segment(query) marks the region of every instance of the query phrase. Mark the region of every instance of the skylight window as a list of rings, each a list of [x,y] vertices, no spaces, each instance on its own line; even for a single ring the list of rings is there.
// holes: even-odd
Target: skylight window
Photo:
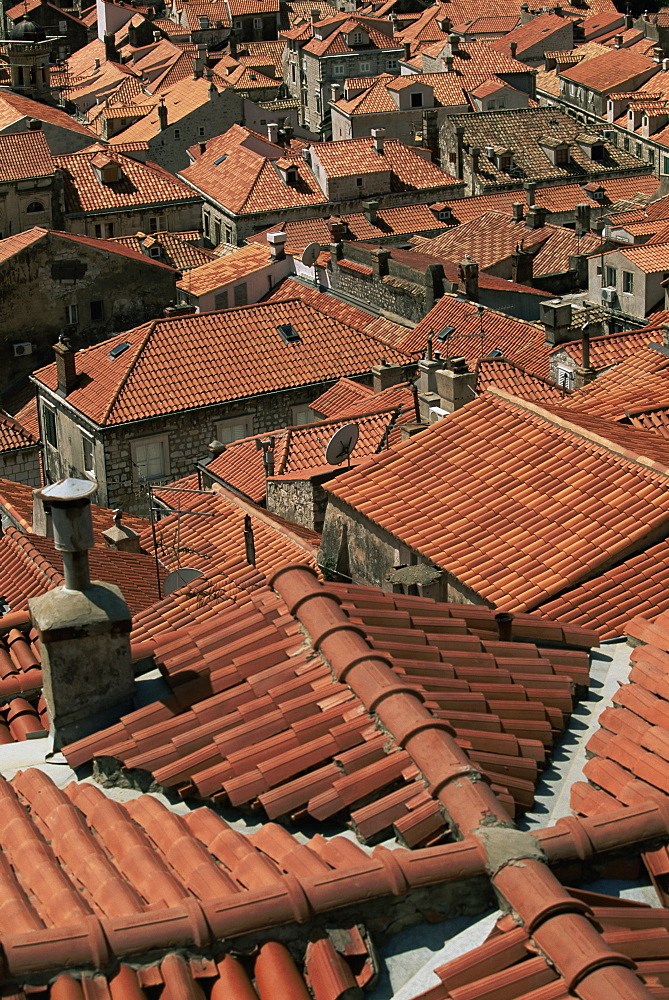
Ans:
[[[113,360],[122,354],[125,350],[131,346],[131,342],[123,342],[116,345],[110,352],[108,356],[108,360]]]
[[[287,344],[297,343],[301,341],[301,338],[297,330],[289,323],[278,325],[277,330],[284,342]]]
[[[225,161],[227,158],[227,154],[223,154],[222,156],[218,158],[214,161],[214,165],[218,165]]]

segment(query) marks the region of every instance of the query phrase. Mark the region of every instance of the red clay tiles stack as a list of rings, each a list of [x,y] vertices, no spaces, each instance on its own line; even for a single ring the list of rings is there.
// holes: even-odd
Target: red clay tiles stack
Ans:
[[[669,611],[664,612],[653,619],[639,615],[627,623],[627,632],[638,645],[630,652],[631,669],[627,683],[622,685],[600,717],[600,728],[586,745],[590,759],[583,769],[589,783],[579,782],[572,787],[572,807],[583,815],[591,816],[607,810],[616,803],[632,808],[642,799],[665,803],[669,777],[669,688],[667,680],[669,669]],[[669,853],[665,847],[645,854],[645,861],[659,896],[665,904],[669,901]]]
[[[426,792],[411,755],[382,737],[361,702],[346,685],[333,681],[328,666],[304,640],[296,620],[272,592],[260,586],[237,596],[234,603],[222,596],[218,611],[196,604],[197,593],[176,595],[136,620],[135,637],[154,640],[156,658],[173,691],[173,697],[125,716],[117,726],[68,747],[65,753],[73,767],[98,755],[117,757],[126,768],[150,771],[156,781],[187,796],[195,795],[244,807],[261,807],[270,818],[309,815],[321,821],[344,814],[362,839],[375,840],[393,831],[408,845],[428,843],[445,834],[444,820],[434,799]],[[334,585],[330,587],[372,648],[390,656],[399,682],[421,693],[434,719],[454,727],[458,743],[487,774],[509,811],[528,809],[545,751],[563,726],[576,690],[588,684],[587,655],[578,651],[536,649],[530,639],[588,644],[593,634],[522,616],[513,623],[520,641],[500,643],[493,613],[481,608],[434,604],[430,600],[383,594],[369,588]],[[191,622],[183,621],[177,634],[158,620],[176,617],[190,599]]]

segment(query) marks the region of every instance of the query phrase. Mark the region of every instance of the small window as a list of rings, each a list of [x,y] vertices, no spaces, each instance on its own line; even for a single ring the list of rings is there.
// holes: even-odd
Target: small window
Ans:
[[[387,70],[392,71],[396,70],[398,67],[398,62],[396,58],[388,58],[386,61],[386,66]]]
[[[630,140],[629,136],[625,135],[623,138],[623,147],[625,151],[629,151],[630,149]]]
[[[623,270],[622,275],[622,292],[628,294],[632,294],[634,290],[634,273]]]
[[[42,410],[44,429],[44,433],[47,443],[54,447],[57,447],[57,428],[55,412],[46,406],[43,406]]]
[[[357,187],[362,187],[363,185],[363,178],[361,177],[357,177],[356,180]]]
[[[648,150],[648,162],[650,165],[654,165],[655,161],[655,153],[654,149],[650,148]]]
[[[215,426],[215,437],[223,444],[228,444],[240,439],[250,436],[253,432],[253,418],[250,414],[246,416],[240,416],[217,422]]]
[[[604,159],[604,146],[600,144],[594,144],[591,148],[591,159],[598,161]]]
[[[217,293],[215,296],[215,308],[216,310],[228,308],[228,293],[227,289]]]
[[[615,267],[606,266],[605,271],[605,286],[611,288],[615,288],[617,284],[617,272]]]
[[[346,73],[346,68],[345,64],[334,64],[332,70],[334,76],[344,76]]]
[[[174,130],[174,138],[176,139],[180,139],[180,129],[176,128]]]
[[[29,213],[39,213],[45,211],[44,207],[42,203],[38,201],[33,201],[27,206],[26,211]]]
[[[663,173],[665,174],[669,173],[669,157],[664,155],[663,160]]]
[[[569,148],[559,148],[555,150],[555,161],[556,165],[567,165],[569,162]]]
[[[317,419],[312,409],[306,405],[296,405],[291,408],[291,414],[292,424],[295,426],[311,423]]]
[[[642,156],[643,148],[641,143],[636,143],[635,152],[636,150],[636,155],[638,158],[642,158]]]
[[[495,101],[496,100],[493,99],[486,101],[486,110],[491,110],[495,109]]]
[[[114,237],[114,223],[107,223],[105,227],[105,234],[107,239]]]
[[[90,316],[92,322],[101,322],[104,318],[104,305],[102,300],[92,300],[90,303]]]
[[[157,217],[149,217],[149,233],[155,233],[160,231],[164,231],[165,227],[165,216],[161,216]]]
[[[226,226],[225,229],[225,242],[228,244],[232,243],[232,232],[231,227]]]
[[[364,61],[359,63],[359,70],[362,75],[367,74],[371,72],[371,61]]]
[[[247,282],[241,282],[234,287],[234,302],[235,306],[242,306],[246,305],[248,300],[247,289]]]
[[[199,137],[202,138],[205,136],[205,128],[204,126],[200,126],[198,130]]]
[[[423,105],[423,96],[422,92],[414,92],[410,94],[411,98],[411,108],[421,108]]]
[[[261,29],[263,24],[262,19],[262,18],[255,17],[253,20],[253,25],[254,29]]]
[[[557,365],[557,381],[560,386],[565,389],[573,389],[573,372],[571,369]]]
[[[102,238],[102,227],[99,223],[94,226],[94,236],[97,238]]]
[[[76,304],[70,304],[65,307],[66,317],[66,324],[72,326],[77,325],[78,321],[78,308]]]
[[[221,240],[221,235],[222,229],[220,220],[216,220],[214,224],[215,240],[216,245],[220,244]]]
[[[210,229],[210,218],[209,214],[205,213],[203,215],[203,219],[204,233],[206,237],[209,237]]]
[[[82,433],[83,468],[87,474],[94,475],[94,453],[93,440],[86,435]]]
[[[152,259],[159,259],[161,256],[161,250],[160,246],[151,246],[149,252],[149,254]]]
[[[165,477],[169,474],[169,466],[167,458],[167,439],[163,436],[131,442],[131,458],[134,479],[138,481],[152,480]]]

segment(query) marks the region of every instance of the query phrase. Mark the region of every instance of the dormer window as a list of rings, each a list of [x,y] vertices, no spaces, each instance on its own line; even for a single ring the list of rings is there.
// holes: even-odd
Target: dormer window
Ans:
[[[423,105],[423,95],[420,91],[418,92],[412,92],[410,96],[411,100],[411,108],[421,108]]]
[[[94,171],[99,182],[104,185],[120,182],[123,178],[123,172],[120,164],[103,154],[98,154],[91,161]]]
[[[499,169],[504,172],[508,172],[512,165],[512,157],[509,155],[503,155],[499,157]]]
[[[299,180],[299,173],[296,164],[285,157],[282,157],[275,161],[275,166],[283,182],[288,186],[297,187]]]

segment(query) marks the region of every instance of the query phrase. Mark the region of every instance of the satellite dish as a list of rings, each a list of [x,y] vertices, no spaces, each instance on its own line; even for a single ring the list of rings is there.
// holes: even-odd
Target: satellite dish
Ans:
[[[354,449],[359,437],[359,426],[355,423],[349,423],[338,429],[332,436],[325,450],[325,458],[327,463],[331,465],[340,465],[344,460],[349,459],[351,454]]]
[[[300,261],[306,266],[313,266],[315,263],[321,251],[320,243],[312,242],[305,248]]]
[[[163,594],[166,598],[175,591],[185,585],[203,576],[202,571],[192,568],[182,567],[170,573],[169,573],[164,582],[163,587]]]

